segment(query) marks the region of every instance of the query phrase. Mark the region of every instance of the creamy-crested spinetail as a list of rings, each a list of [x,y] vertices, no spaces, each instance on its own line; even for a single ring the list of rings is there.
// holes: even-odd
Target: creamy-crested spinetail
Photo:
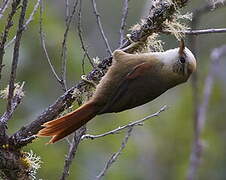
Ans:
[[[105,113],[118,112],[136,107],[146,103],[156,98],[169,89],[179,84],[186,82],[191,74],[196,68],[196,59],[190,50],[184,46],[184,43],[182,39],[179,48],[171,49],[164,52],[154,52],[135,54],[129,54],[119,50],[115,50],[113,54],[113,62],[109,69],[98,85],[91,99],[74,111],[54,120],[47,122],[42,125],[45,127],[38,132],[37,136],[53,136],[49,142],[49,143],[53,143],[72,133],[97,115]]]

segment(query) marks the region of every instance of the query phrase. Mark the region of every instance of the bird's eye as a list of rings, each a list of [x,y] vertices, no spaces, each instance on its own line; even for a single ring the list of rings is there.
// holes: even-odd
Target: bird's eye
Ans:
[[[183,65],[185,62],[185,57],[181,56],[179,60]]]

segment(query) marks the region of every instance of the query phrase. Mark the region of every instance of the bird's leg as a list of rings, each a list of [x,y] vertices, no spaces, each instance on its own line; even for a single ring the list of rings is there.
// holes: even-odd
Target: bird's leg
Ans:
[[[125,52],[128,50],[131,51],[131,49],[138,49],[139,47],[142,43],[143,42],[136,41],[138,42],[134,42],[131,38],[131,34],[127,34],[126,37],[126,38],[131,44],[128,46],[122,49],[121,50]]]

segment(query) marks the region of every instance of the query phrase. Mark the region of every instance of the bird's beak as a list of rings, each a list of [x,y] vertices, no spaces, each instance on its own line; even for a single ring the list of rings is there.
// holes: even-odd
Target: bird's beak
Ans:
[[[179,47],[179,55],[182,56],[184,54],[185,44],[183,39],[181,39]]]

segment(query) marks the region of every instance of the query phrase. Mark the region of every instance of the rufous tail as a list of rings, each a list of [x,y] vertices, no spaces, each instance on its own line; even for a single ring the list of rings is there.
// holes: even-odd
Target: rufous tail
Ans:
[[[64,116],[54,120],[47,122],[42,125],[44,128],[39,131],[37,135],[38,136],[52,136],[51,141],[50,139],[49,143],[53,143],[65,137],[73,132],[78,129],[85,124],[94,117],[96,116],[97,112],[97,108],[94,104],[90,103],[86,103],[79,108],[72,112],[67,114]]]

